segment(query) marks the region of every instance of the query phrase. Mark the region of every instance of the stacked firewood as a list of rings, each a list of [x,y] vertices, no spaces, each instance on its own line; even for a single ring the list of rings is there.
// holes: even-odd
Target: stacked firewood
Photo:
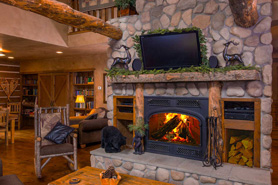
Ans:
[[[239,164],[239,165],[252,167],[253,165],[253,138],[242,135],[243,136],[232,136],[230,139],[230,143],[231,145],[230,150],[228,153],[228,162],[234,164]]]

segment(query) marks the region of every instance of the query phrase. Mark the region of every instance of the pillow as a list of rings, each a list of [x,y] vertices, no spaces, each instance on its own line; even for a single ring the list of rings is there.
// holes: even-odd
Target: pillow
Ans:
[[[94,114],[96,113],[96,109],[92,109],[89,114],[89,115]]]
[[[106,110],[103,108],[97,108],[96,113],[97,111],[97,119],[104,118],[106,117]]]
[[[57,144],[61,144],[64,143],[68,135],[74,131],[74,128],[64,125],[60,122],[58,122],[55,126],[44,138],[44,139],[48,140]]]
[[[61,113],[45,113],[41,114],[41,138],[43,138],[42,141],[42,146],[54,144],[49,141],[44,139],[44,138],[53,128],[57,123],[57,122],[61,121]]]
[[[95,114],[91,114],[84,119],[85,120],[97,119],[98,114],[96,112]]]

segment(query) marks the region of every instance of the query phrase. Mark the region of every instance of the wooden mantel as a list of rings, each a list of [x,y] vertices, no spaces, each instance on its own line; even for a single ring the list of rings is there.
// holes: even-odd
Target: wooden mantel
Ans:
[[[230,81],[247,81],[260,80],[260,74],[261,73],[256,70],[233,70],[235,71],[231,71],[224,73],[217,72],[213,73],[190,72],[178,73],[154,74],[143,74],[138,77],[134,75],[123,76],[119,76],[111,78],[108,79],[109,82],[114,83],[149,83],[170,82],[209,82]]]

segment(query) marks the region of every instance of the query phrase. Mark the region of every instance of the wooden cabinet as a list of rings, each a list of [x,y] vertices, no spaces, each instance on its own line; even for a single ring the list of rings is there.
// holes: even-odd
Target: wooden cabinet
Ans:
[[[71,78],[72,86],[71,84],[72,90],[71,107],[73,107],[71,111],[71,116],[76,116],[85,115],[89,113],[95,106],[94,86],[94,69],[89,71],[75,72],[71,73],[72,79]],[[85,102],[83,103],[75,103],[75,102],[77,95],[84,95],[84,98]]]
[[[230,148],[231,148],[230,139],[233,136],[241,136],[243,135],[248,136],[252,138],[254,144],[252,149],[253,155],[253,166],[258,167],[260,167],[260,142],[261,138],[260,131],[261,109],[261,106],[260,99],[256,98],[222,98],[221,101],[222,112],[221,116],[222,130],[222,136],[224,143],[223,150],[223,162],[227,162],[228,160]],[[242,108],[245,106],[241,106],[245,103],[249,104],[252,108],[251,111],[252,110],[253,119],[248,120],[238,119],[227,119],[225,113],[226,111],[230,111],[227,108],[226,103],[230,103],[228,102],[236,103],[238,108]],[[240,110],[236,113],[240,115],[244,111]],[[249,109],[242,109],[244,110],[248,110]]]
[[[39,74],[38,79],[38,105],[41,107],[62,106],[64,106],[69,103],[69,73],[49,73],[47,74]]]
[[[135,125],[135,96],[114,96],[113,99],[114,110],[113,114],[114,116],[113,121],[113,125],[119,129],[122,134],[126,137],[127,137],[127,145],[131,145],[132,140],[133,136],[133,132],[130,132],[128,128],[128,125],[131,124]]]

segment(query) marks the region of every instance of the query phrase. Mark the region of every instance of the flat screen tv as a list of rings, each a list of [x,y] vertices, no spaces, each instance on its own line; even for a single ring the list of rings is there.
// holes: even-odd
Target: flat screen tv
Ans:
[[[197,66],[201,65],[201,60],[200,45],[197,31],[191,31],[193,32],[172,33],[160,34],[140,35],[140,42],[141,46],[144,69],[148,70],[157,69],[162,69],[167,70],[171,68],[174,69],[186,67]]]

